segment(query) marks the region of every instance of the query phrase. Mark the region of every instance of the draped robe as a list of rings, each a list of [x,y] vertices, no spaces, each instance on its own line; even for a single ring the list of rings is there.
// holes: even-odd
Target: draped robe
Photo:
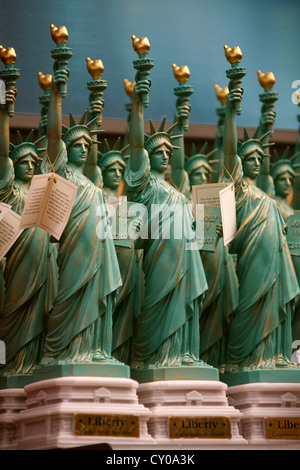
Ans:
[[[133,356],[134,363],[131,367],[141,367],[154,366],[158,367],[180,365],[183,357],[189,357],[196,361],[199,357],[199,300],[207,289],[207,284],[200,255],[198,250],[188,249],[184,227],[188,228],[192,226],[192,217],[187,207],[185,197],[168,183],[159,179],[151,173],[149,157],[141,167],[139,171],[133,172],[128,165],[123,176],[128,187],[127,196],[130,201],[143,204],[147,210],[141,233],[141,245],[144,250],[143,267],[145,279],[145,296],[137,322]],[[174,230],[178,229],[175,215],[171,215],[172,209],[174,209],[182,228],[182,236],[176,237]],[[155,210],[155,205],[160,206],[161,211]]]

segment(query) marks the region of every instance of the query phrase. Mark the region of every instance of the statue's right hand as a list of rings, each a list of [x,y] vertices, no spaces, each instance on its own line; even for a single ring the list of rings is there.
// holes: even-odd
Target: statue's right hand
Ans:
[[[146,79],[137,81],[134,87],[134,92],[135,94],[140,96],[141,95],[149,93],[151,84],[151,81]]]
[[[69,75],[69,69],[65,69],[61,68],[60,70],[59,67],[56,71],[55,69],[52,77],[52,81],[53,85],[59,86],[59,84],[64,83],[64,84],[67,83]]]
[[[229,107],[234,108],[235,106],[235,104],[240,103],[242,100],[243,91],[244,91],[242,87],[237,87],[232,87],[229,91],[228,95],[227,96],[227,102]]]
[[[7,104],[10,103],[14,103],[16,99],[17,94],[17,90],[16,89],[12,89],[10,90],[6,90],[5,95],[5,101]]]

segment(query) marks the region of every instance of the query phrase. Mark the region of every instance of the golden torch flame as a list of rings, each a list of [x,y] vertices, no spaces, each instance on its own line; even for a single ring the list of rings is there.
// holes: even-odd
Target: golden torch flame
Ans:
[[[242,57],[242,53],[240,47],[236,46],[232,48],[230,48],[226,45],[224,45],[225,55],[228,62],[232,64],[234,63],[238,63],[241,61]]]
[[[225,105],[227,100],[227,96],[229,91],[228,87],[221,87],[217,84],[215,84],[215,89],[217,98],[223,106],[224,105]]]
[[[2,61],[5,65],[8,64],[14,64],[16,60],[17,56],[15,51],[14,48],[10,47],[6,49],[2,46],[0,46],[0,57]]]
[[[102,61],[99,59],[93,61],[88,57],[86,58],[87,68],[88,72],[89,72],[93,79],[100,79],[103,73],[104,69],[104,67]]]
[[[38,81],[41,88],[45,91],[46,91],[50,90],[52,81],[52,75],[50,74],[45,75],[41,72],[38,72]]]
[[[137,38],[136,36],[132,35],[132,44],[135,51],[136,52],[139,54],[141,54],[148,53],[150,49],[150,45],[149,41],[147,37]]]
[[[63,44],[67,42],[69,35],[66,27],[65,26],[55,27],[52,23],[50,26],[51,34],[51,36],[53,40],[56,44]]]
[[[130,97],[132,97],[134,88],[136,82],[131,82],[127,79],[123,79],[124,87],[126,94]]]
[[[177,81],[181,83],[187,82],[190,76],[190,72],[188,67],[186,66],[180,66],[180,67],[173,63],[172,65],[174,76]]]
[[[272,89],[276,81],[273,73],[271,72],[264,73],[259,70],[257,71],[258,77],[258,79],[260,84],[264,90],[268,90]]]

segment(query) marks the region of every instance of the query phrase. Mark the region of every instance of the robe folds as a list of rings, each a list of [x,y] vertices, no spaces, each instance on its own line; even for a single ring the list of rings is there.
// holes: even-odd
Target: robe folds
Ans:
[[[285,237],[285,225],[282,217],[277,209],[276,202],[257,187],[251,184],[243,177],[243,173],[241,160],[237,156],[237,163],[232,176],[235,186],[237,224],[238,230],[235,237],[230,246],[230,253],[237,253],[237,274],[239,282],[239,301],[230,330],[228,348],[228,362],[233,363],[262,365],[277,356],[282,356],[290,360],[292,348],[291,323],[296,297],[300,291]],[[220,178],[225,182],[229,178],[223,173]]]
[[[181,357],[189,356],[195,359],[199,358],[199,300],[207,289],[207,283],[198,249],[190,249],[189,240],[189,230],[192,226],[193,220],[184,196],[168,183],[159,179],[151,173],[148,156],[138,172],[132,172],[127,165],[124,177],[127,187],[127,196],[129,201],[141,204],[144,208],[142,229],[136,247],[144,249],[143,268],[145,279],[145,296],[137,322],[133,358],[138,366],[169,366],[181,364]]]
[[[31,370],[40,359],[43,352],[43,343],[47,322],[47,314],[53,303],[57,284],[57,271],[55,255],[51,247],[49,234],[42,229],[33,227],[24,230],[6,255],[4,271],[4,288],[0,318],[0,339],[4,341],[6,346],[6,359],[7,365],[3,370],[12,373],[25,373]],[[15,183],[13,165],[11,160],[7,172],[0,184],[0,199],[12,206],[11,209],[18,214],[22,214],[28,193],[27,189]]]
[[[99,350],[104,358],[111,358],[112,336],[112,313],[115,303],[116,294],[121,285],[120,271],[112,238],[108,234],[105,204],[101,190],[83,175],[75,171],[67,163],[67,153],[63,142],[63,147],[54,166],[55,172],[78,187],[71,214],[59,242],[57,261],[59,272],[58,292],[52,309],[49,313],[48,332],[47,330],[45,357],[66,361],[90,361],[94,352]],[[52,169],[47,164],[42,168],[44,174]]]

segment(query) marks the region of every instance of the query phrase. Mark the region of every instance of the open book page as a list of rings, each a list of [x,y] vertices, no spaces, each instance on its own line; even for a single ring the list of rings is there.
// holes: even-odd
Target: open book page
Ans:
[[[44,196],[45,196],[49,181],[49,175],[44,174],[42,175],[37,175],[33,177],[31,183],[30,188],[26,202],[23,211],[21,219],[21,228],[25,229],[30,227],[37,226],[44,201]]]
[[[5,215],[0,221],[0,261],[3,259],[8,251],[18,238],[23,231],[20,227],[20,223],[21,217],[12,210],[8,210]]]
[[[10,210],[11,206],[11,205],[6,204],[2,202],[0,204],[0,221],[1,221],[9,210]]]
[[[21,227],[25,228],[33,226],[37,226],[43,229],[58,240],[59,240],[68,221],[74,202],[77,190],[77,186],[56,174],[51,173],[49,174],[35,176],[32,180],[29,193],[22,216],[21,223]]]
[[[237,229],[236,211],[235,194],[233,182],[227,186],[227,187],[220,191],[220,200],[222,220],[223,234],[224,246],[231,242],[235,236]]]
[[[126,197],[123,196],[107,202],[107,206],[111,217],[111,231],[114,242],[116,246],[132,247],[136,237],[135,230],[138,230],[138,222],[135,227],[134,222],[137,216],[136,211],[132,211],[131,208],[136,203],[128,202]]]
[[[228,188],[228,183],[212,183],[208,184],[196,185],[192,187],[194,211],[197,222],[204,222],[204,232],[200,238],[197,237],[197,241],[199,245],[199,249],[202,251],[207,251],[214,252],[218,241],[217,226],[222,224],[224,233],[224,223],[225,225],[226,236],[228,232],[227,225],[227,216],[223,217],[222,211],[227,211],[221,204],[220,194]],[[225,243],[225,237],[224,240],[224,245],[229,242]],[[225,193],[225,200],[227,193]],[[202,205],[203,210],[200,209]]]

